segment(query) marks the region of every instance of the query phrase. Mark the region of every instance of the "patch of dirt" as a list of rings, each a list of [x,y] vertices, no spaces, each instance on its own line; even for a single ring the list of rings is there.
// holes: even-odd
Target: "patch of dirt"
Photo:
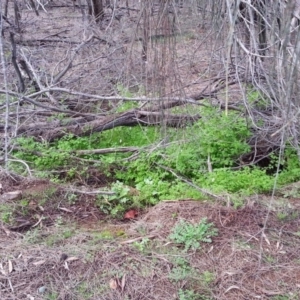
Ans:
[[[7,203],[15,208],[15,230],[2,222],[0,229],[0,299],[86,299],[137,299],[164,299],[169,300],[178,299],[178,290],[192,290],[206,299],[268,299],[279,296],[294,300],[300,292],[300,267],[299,256],[300,236],[299,232],[300,216],[299,199],[293,198],[291,203],[286,199],[262,196],[248,202],[252,204],[236,209],[209,202],[185,200],[179,201],[164,201],[153,207],[133,221],[108,221],[95,204],[94,196],[82,195],[73,203],[63,189],[46,181],[35,180],[31,181],[27,179],[19,182],[8,177],[2,177],[1,182],[6,192],[15,189],[23,189],[23,198]],[[212,243],[203,244],[201,250],[184,252],[182,247],[171,242],[168,236],[177,222],[182,219],[195,224],[206,218],[218,228],[218,236],[214,237]],[[22,229],[17,218],[31,223]],[[188,265],[181,266],[177,263],[178,258],[184,259]],[[192,268],[198,275],[189,275],[188,268]],[[204,274],[213,274],[212,279],[205,279]],[[29,200],[28,206],[21,206],[23,200]],[[186,273],[180,280],[173,278]]]
[[[106,216],[100,211],[96,205],[94,196],[84,192],[80,193],[74,192],[67,187],[52,183],[48,180],[17,178],[13,178],[7,175],[2,175],[1,179],[2,189],[2,195],[0,195],[0,203],[12,206],[8,229],[15,231],[23,232],[38,225],[41,226],[50,226],[61,219],[82,224],[91,224],[105,219]],[[6,192],[20,191],[22,195],[14,200],[5,201]]]

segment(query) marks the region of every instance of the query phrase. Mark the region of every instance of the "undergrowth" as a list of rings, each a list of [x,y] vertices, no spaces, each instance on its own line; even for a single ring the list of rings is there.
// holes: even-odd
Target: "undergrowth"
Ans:
[[[164,199],[174,199],[185,198],[202,199],[206,197],[200,192],[201,188],[207,189],[214,193],[236,193],[243,195],[260,192],[268,192],[273,188],[275,176],[266,168],[261,168],[254,166],[248,166],[241,168],[239,164],[239,156],[250,152],[250,148],[246,141],[252,136],[244,116],[232,111],[227,115],[214,108],[206,107],[201,109],[201,119],[193,124],[183,128],[167,128],[162,137],[160,129],[153,127],[121,127],[84,137],[69,135],[52,143],[40,143],[31,138],[18,138],[16,142],[19,148],[13,154],[15,158],[25,161],[36,172],[52,179],[58,179],[56,174],[61,170],[67,170],[66,175],[58,180],[74,180],[76,174],[83,178],[90,165],[99,169],[114,181],[120,181],[111,187],[117,190],[114,197],[99,202],[99,207],[108,214],[117,215],[124,212],[127,208],[154,204]],[[300,179],[300,166],[297,152],[287,146],[281,165],[281,171],[278,177],[278,184],[286,184]],[[88,154],[78,157],[75,150],[88,150],[119,147],[130,146],[141,147],[141,151],[133,158],[132,153]],[[27,172],[23,164],[12,162],[11,167],[14,171]],[[275,154],[270,164],[272,168],[276,167],[278,159]],[[127,187],[133,187],[139,193],[131,194],[127,191]],[[143,150],[143,145],[152,147]],[[194,189],[196,184],[200,189]],[[161,143],[162,138],[165,142]]]
[[[173,228],[172,232],[169,237],[170,239],[179,244],[184,244],[184,250],[186,251],[190,249],[195,250],[201,248],[201,243],[212,243],[212,237],[217,235],[218,231],[215,227],[213,223],[208,223],[206,218],[203,218],[199,224],[192,224],[182,220]]]

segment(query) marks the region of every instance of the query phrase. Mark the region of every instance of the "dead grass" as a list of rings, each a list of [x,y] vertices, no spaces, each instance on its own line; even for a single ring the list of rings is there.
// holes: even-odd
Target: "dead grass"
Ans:
[[[5,183],[5,177],[1,177],[5,192],[14,189],[26,189],[26,199],[35,199],[38,208],[40,201],[44,201],[43,211],[31,209],[29,214],[23,214],[23,219],[36,221],[37,214],[43,219],[37,226],[11,231],[9,225],[1,222],[0,237],[0,255],[1,259],[0,299],[136,299],[179,299],[179,290],[189,290],[198,295],[196,299],[297,299],[300,291],[300,265],[299,254],[300,236],[299,232],[300,214],[299,208],[292,204],[281,206],[282,198],[277,198],[268,214],[266,202],[271,200],[266,196],[258,197],[252,204],[236,210],[232,208],[213,203],[187,200],[162,202],[149,210],[133,222],[117,221],[111,222],[105,218],[93,204],[93,198],[83,198],[72,205],[63,196],[62,191],[54,191],[45,186],[45,181],[24,181],[11,186]],[[205,216],[218,227],[219,233],[210,244],[203,245],[202,250],[184,252],[182,247],[174,244],[167,237],[176,223],[181,219],[194,223],[201,221]],[[57,208],[58,203],[63,207],[74,210],[73,214]],[[18,211],[20,199],[9,204]],[[79,211],[87,215],[89,211],[95,211],[85,218],[80,217]],[[262,233],[262,227],[267,217],[266,231]],[[21,212],[13,215],[20,218]],[[49,199],[45,201],[47,190]],[[277,213],[284,211],[285,215]],[[298,201],[294,198],[292,202]]]

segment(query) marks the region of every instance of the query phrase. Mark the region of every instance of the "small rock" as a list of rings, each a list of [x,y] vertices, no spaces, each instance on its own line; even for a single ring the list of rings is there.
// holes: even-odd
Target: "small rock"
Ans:
[[[64,253],[63,253],[60,258],[60,261],[65,261],[68,257],[68,255]]]
[[[5,201],[16,200],[21,199],[22,195],[22,191],[18,190],[17,191],[9,192],[5,193],[0,196],[0,201],[7,202]]]
[[[42,286],[38,288],[38,293],[40,294],[44,294],[46,290],[46,287],[44,286]]]

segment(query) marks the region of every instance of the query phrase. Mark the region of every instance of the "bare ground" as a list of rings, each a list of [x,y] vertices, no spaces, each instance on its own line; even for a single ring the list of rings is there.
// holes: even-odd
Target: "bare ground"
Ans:
[[[1,260],[0,295],[2,299],[178,299],[179,290],[194,290],[198,295],[198,299],[299,299],[300,283],[299,238],[300,209],[300,200],[296,198],[288,200],[278,196],[273,198],[263,195],[246,199],[247,204],[241,208],[237,209],[212,202],[183,200],[162,202],[139,215],[137,219],[131,221],[125,220],[116,221],[110,220],[96,207],[93,197],[84,195],[72,202],[65,191],[58,187],[45,181],[13,180],[9,177],[2,177],[2,198],[8,191],[22,190],[23,196],[17,200],[11,200],[0,204],[2,220],[5,212],[11,212],[11,217],[7,223],[1,222],[0,237],[0,254]],[[201,221],[204,217],[217,226],[219,233],[212,243],[205,244],[197,251],[184,252],[182,247],[171,242],[168,236],[177,222],[182,219],[194,223]]]

